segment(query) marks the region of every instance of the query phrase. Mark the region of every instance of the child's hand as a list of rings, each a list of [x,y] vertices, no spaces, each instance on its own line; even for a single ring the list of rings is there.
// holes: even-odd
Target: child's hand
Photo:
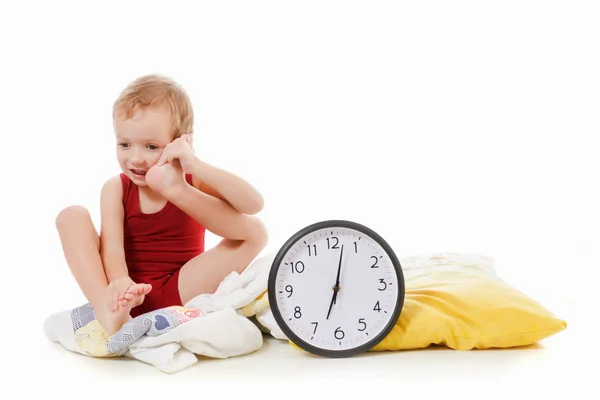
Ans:
[[[167,145],[163,151],[156,165],[159,166],[169,163],[173,163],[174,161],[178,160],[182,170],[186,173],[191,174],[194,168],[194,164],[196,160],[196,157],[191,146],[191,136],[184,134]]]

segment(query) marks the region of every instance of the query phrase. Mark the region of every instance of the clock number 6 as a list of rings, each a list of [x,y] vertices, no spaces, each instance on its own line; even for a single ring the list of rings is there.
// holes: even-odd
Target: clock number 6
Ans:
[[[343,339],[345,337],[345,333],[341,330],[341,327],[339,327],[335,330],[334,335],[334,337],[339,340]]]

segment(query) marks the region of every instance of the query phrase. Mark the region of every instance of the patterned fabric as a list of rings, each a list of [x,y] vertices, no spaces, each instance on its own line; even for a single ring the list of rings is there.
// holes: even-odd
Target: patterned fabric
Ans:
[[[95,314],[90,304],[86,304],[80,307],[79,307],[72,310],[71,318],[73,323],[73,326],[75,331],[91,322],[95,319]]]
[[[207,312],[198,309],[175,306],[160,309],[135,317],[124,324],[119,331],[109,337],[95,318],[94,311],[88,303],[75,308],[71,312],[71,318],[76,341],[79,347],[89,355],[101,357],[114,356],[120,356],[127,352],[129,346],[144,336],[150,336],[154,337],[162,335],[183,324],[193,319],[207,315]]]

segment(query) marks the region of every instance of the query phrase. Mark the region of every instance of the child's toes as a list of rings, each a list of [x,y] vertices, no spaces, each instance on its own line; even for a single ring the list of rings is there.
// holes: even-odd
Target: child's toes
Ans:
[[[138,290],[140,290],[135,286],[131,286],[133,287],[129,288],[127,292],[125,293],[129,296],[134,296],[138,294]]]

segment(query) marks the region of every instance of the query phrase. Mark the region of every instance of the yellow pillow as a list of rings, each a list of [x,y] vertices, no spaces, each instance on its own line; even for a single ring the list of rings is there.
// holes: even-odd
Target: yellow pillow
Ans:
[[[442,345],[458,350],[518,347],[532,344],[567,328],[566,322],[558,318],[534,300],[506,283],[496,275],[491,258],[476,255],[453,253],[442,253],[421,257],[414,257],[401,261],[405,278],[406,293],[404,306],[398,321],[388,336],[371,351],[418,349],[432,345]]]

